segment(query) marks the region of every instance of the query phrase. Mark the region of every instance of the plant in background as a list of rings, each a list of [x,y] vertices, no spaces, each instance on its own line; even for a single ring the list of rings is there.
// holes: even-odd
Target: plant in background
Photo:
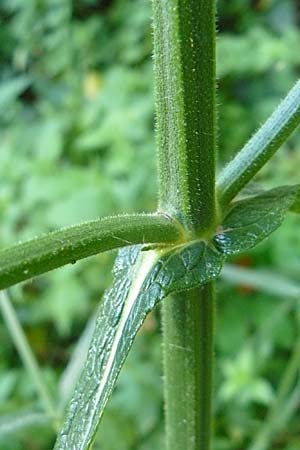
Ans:
[[[201,2],[197,0],[153,0],[153,23],[156,89],[157,135],[159,175],[159,205],[155,214],[136,214],[110,217],[66,228],[4,250],[0,251],[0,289],[4,289],[32,277],[100,252],[122,247],[115,263],[113,284],[99,305],[92,338],[85,365],[68,407],[66,417],[55,446],[55,450],[83,450],[91,447],[100,420],[119,373],[137,332],[147,315],[158,303],[162,301],[164,357],[164,373],[167,448],[174,450],[209,450],[211,442],[214,315],[214,281],[220,273],[227,257],[255,246],[279,227],[289,211],[300,212],[300,186],[281,186],[271,190],[244,188],[279,148],[300,122],[300,82],[295,85],[270,118],[216,178],[217,123],[216,104],[215,47],[215,1]],[[44,388],[37,366],[15,317],[8,299],[4,296],[1,301],[2,310],[26,364],[35,378],[46,407],[59,429],[56,409]]]

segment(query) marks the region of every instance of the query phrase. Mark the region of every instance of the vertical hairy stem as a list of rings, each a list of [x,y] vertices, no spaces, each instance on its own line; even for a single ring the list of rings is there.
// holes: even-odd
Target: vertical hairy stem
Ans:
[[[193,232],[200,233],[212,227],[215,219],[215,88],[215,0],[153,0],[154,20],[154,45],[156,88],[157,133],[159,157],[159,177],[161,181],[159,187],[160,209],[176,216]]]
[[[208,237],[216,224],[215,187],[216,119],[215,106],[216,85],[215,78],[215,0],[153,0],[154,22],[153,20],[156,87],[157,130],[159,165],[159,208],[180,220],[191,237]],[[163,311],[166,429],[168,450],[210,450],[211,435],[212,362],[213,358],[213,316],[214,308],[213,283],[201,289],[195,289],[173,297],[164,302]]]
[[[213,331],[214,316],[213,299],[213,285],[209,284],[203,287],[177,295],[165,302],[163,310],[165,373],[165,405],[167,444],[167,450],[206,450],[210,449],[211,431],[211,411],[212,377]]]

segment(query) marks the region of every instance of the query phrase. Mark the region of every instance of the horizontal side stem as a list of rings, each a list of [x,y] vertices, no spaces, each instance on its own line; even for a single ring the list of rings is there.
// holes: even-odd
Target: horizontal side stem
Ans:
[[[217,180],[217,191],[221,206],[226,206],[239,192],[257,173],[274,154],[296,128],[300,123],[300,81],[298,81],[268,120],[265,123],[234,158],[223,170]]]
[[[178,224],[167,216],[156,214],[142,214],[138,215],[126,215],[114,216],[88,222],[62,229],[0,251],[0,290],[51,270],[101,252],[117,248],[140,243],[159,244],[166,244],[175,243],[182,239],[182,230]]]

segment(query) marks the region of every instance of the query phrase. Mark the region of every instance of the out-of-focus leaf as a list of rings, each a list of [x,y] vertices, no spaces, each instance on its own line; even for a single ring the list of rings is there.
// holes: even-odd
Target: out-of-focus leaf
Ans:
[[[10,396],[14,389],[17,381],[17,371],[13,370],[11,370],[6,372],[2,371],[1,370],[1,374],[0,395],[0,405],[6,401],[9,396]]]
[[[245,347],[238,355],[235,360],[228,361],[224,361],[223,366],[223,371],[225,379],[219,394],[220,398],[222,402],[235,402],[242,405],[246,405],[252,402],[257,402],[263,404],[269,404],[272,400],[274,395],[270,383],[259,377],[256,360],[255,349],[250,347]]]
[[[19,412],[19,411],[13,414],[2,416],[0,416],[0,436],[12,434],[24,429],[24,428],[28,428],[33,426],[49,424],[51,420],[46,414],[40,412],[32,411],[27,411]]]
[[[299,34],[297,30],[288,29],[284,35],[278,36],[262,27],[254,26],[248,32],[241,35],[229,33],[224,33],[220,38],[218,44],[218,51],[219,59],[218,70],[220,78],[230,75],[247,75],[260,73],[264,73],[272,67],[284,67],[294,62],[299,64],[300,58],[299,52],[297,52],[297,43],[299,40]]]
[[[30,82],[30,78],[23,76],[10,80],[0,85],[0,102],[1,114],[6,113],[3,111],[7,106],[7,105],[16,99],[20,93],[25,90],[28,86]]]
[[[276,297],[300,298],[300,284],[279,274],[264,270],[257,270],[244,268],[234,265],[226,264],[222,271],[222,278],[231,284],[242,285],[271,294]]]

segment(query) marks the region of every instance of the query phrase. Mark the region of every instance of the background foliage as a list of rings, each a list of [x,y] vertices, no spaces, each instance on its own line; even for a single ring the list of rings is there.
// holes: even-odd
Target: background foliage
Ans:
[[[150,9],[150,0],[3,0],[0,5],[0,128],[0,246],[4,246],[68,224],[113,213],[154,210],[156,202],[153,81],[152,76]],[[219,296],[216,346],[216,433],[215,450],[236,450],[248,448],[268,419],[268,410],[276,405],[277,390],[288,363],[300,342],[299,299],[278,298],[244,283],[233,286],[223,278],[218,285]],[[219,0],[218,43],[219,105],[220,128],[219,147],[220,164],[226,162],[265,119],[300,75],[300,0]],[[43,373],[54,393],[78,339],[110,279],[112,254],[103,254],[13,288],[11,292],[22,325],[43,369]],[[160,337],[160,319],[157,313],[147,320],[138,337],[103,420],[95,447],[104,450],[145,450],[163,447],[163,418]],[[21,364],[2,319],[0,325],[0,445],[2,449],[52,449],[54,433],[49,426],[32,419],[29,427],[17,426],[16,412],[27,415],[41,407],[33,384]],[[300,248],[299,219],[291,215],[279,231],[255,250],[231,261],[236,265],[257,270],[267,267],[298,282],[300,275]],[[277,433],[268,448],[294,450],[300,446],[300,395],[292,397],[295,388],[299,389],[300,365],[299,361],[273,426]],[[300,137],[298,131],[258,177],[267,185],[299,183]]]

